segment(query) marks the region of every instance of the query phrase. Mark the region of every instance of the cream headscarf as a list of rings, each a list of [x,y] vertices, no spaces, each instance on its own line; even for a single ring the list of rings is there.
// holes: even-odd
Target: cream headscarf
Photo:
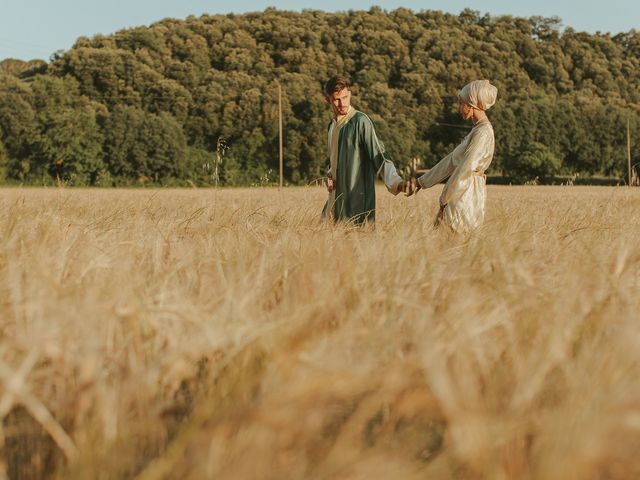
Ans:
[[[459,91],[458,96],[461,100],[475,108],[482,110],[488,110],[495,103],[497,95],[497,88],[487,80],[475,80],[466,85]]]

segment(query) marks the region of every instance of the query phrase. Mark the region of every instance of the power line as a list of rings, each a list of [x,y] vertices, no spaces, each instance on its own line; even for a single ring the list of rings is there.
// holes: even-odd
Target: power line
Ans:
[[[451,127],[455,128],[468,129],[466,130],[473,128],[467,125],[452,124],[448,123],[435,122],[435,125]]]

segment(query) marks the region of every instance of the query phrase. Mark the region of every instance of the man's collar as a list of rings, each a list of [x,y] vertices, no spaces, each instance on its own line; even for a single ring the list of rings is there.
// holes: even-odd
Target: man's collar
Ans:
[[[346,118],[350,116],[354,109],[353,106],[350,105],[348,110],[346,114],[344,115],[334,117],[334,121],[337,123],[338,123]]]

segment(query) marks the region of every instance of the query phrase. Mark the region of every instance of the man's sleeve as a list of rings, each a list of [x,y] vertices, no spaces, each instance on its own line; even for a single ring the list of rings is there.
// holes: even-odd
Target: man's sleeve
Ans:
[[[399,194],[399,189],[402,179],[398,174],[392,161],[388,156],[383,144],[377,137],[373,123],[365,114],[362,121],[361,138],[362,145],[365,149],[369,158],[372,162],[377,175],[382,179],[389,192],[395,195]]]

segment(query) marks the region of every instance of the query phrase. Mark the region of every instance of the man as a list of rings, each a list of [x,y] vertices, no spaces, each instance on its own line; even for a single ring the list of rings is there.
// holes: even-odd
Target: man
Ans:
[[[351,93],[348,82],[344,77],[334,76],[325,84],[324,93],[326,102],[330,105],[334,117],[328,127],[328,147],[330,162],[330,167],[326,183],[329,194],[329,198],[323,210],[323,217],[351,221],[357,224],[375,221],[375,177],[380,176],[390,193],[396,195],[402,191],[408,196],[414,192],[411,183],[403,181],[378,138],[372,122],[367,115],[351,107]]]

